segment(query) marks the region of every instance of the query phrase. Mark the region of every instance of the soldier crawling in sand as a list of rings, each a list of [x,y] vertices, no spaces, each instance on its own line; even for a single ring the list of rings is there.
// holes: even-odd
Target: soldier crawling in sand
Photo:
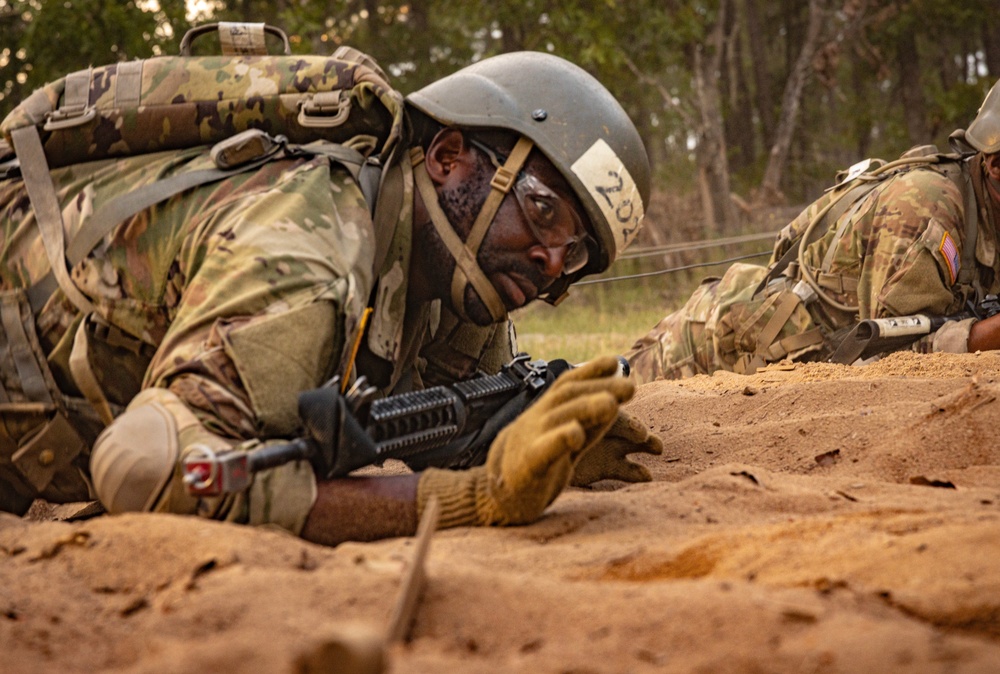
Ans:
[[[954,318],[906,346],[920,352],[970,352],[1000,348],[1000,316],[992,317],[980,308],[1000,291],[1000,254],[996,245],[1000,222],[1000,87],[994,85],[968,129],[952,133],[953,154],[939,154],[933,146],[918,146],[890,164],[865,161],[844,176],[838,186],[813,203],[779,233],[768,266],[734,263],[721,278],[706,278],[682,308],[670,314],[633,345],[627,356],[638,382],[681,378],[723,370],[748,374],[780,360],[853,362],[853,356],[841,359],[838,349],[858,321],[915,315]]]
[[[258,473],[245,490],[208,499],[191,495],[181,478],[180,457],[194,444],[219,453],[249,451],[297,433],[296,396],[337,376],[352,380],[361,374],[384,395],[496,371],[516,353],[507,313],[537,298],[556,302],[577,279],[606,269],[637,234],[649,193],[649,159],[634,125],[610,93],[584,70],[552,54],[521,52],[481,60],[402,99],[370,58],[351,49],[329,57],[247,55],[246,44],[236,55],[163,57],[84,70],[37,91],[5,120],[0,209],[4,264],[0,274],[2,417],[0,440],[0,508],[22,514],[36,496],[58,503],[98,498],[109,512],[148,511],[193,514],[242,523],[277,525],[320,543],[412,534],[429,498],[441,501],[441,526],[518,524],[534,521],[567,484],[586,484],[607,477],[638,481],[650,478],[627,454],[661,452],[662,443],[619,407],[635,390],[612,357],[598,358],[563,374],[529,409],[498,434],[483,465],[460,471],[432,468],[410,475],[319,480],[308,462],[295,461]]]

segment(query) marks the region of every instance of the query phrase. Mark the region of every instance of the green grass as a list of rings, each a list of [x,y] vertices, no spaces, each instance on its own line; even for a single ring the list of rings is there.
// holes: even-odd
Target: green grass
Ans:
[[[697,283],[697,279],[677,279],[673,274],[649,279],[618,281],[571,288],[570,294],[557,308],[539,301],[518,311],[513,316],[517,331],[519,349],[535,358],[550,359],[563,358],[571,362],[582,362],[599,355],[624,353],[640,337],[645,334],[668,313],[680,306]]]

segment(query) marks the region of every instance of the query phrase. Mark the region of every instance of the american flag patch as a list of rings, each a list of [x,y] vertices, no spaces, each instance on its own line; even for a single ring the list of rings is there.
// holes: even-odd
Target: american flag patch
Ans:
[[[957,247],[953,239],[949,233],[945,232],[942,238],[939,248],[949,269],[952,285],[956,281],[960,268],[960,261]]]

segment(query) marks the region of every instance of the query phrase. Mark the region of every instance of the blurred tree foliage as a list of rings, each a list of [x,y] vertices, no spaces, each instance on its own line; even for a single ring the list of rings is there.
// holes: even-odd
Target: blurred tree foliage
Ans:
[[[948,133],[969,123],[992,82],[1000,76],[1000,4],[993,0],[609,0],[532,0],[458,3],[439,0],[197,0],[0,0],[0,114],[5,114],[35,87],[86,65],[175,53],[181,36],[191,25],[216,20],[263,21],[285,28],[297,53],[328,53],[344,42],[370,53],[386,68],[398,88],[406,93],[487,55],[521,49],[552,51],[583,66],[609,87],[637,122],[662,183],[693,191],[709,169],[726,171],[724,184],[748,202],[757,198],[784,119],[792,141],[779,169],[779,198],[799,202],[816,196],[836,171],[866,156],[894,157],[911,145],[933,142],[946,149]],[[801,89],[790,111],[791,79],[797,63],[804,63]],[[718,150],[699,154],[712,141]],[[814,43],[808,26],[819,26]]]

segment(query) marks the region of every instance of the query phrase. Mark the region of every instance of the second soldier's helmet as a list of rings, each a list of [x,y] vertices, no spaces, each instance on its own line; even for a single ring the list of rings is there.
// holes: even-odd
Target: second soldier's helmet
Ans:
[[[1000,151],[1000,81],[991,88],[980,108],[976,117],[966,130],[964,136],[966,141],[973,147],[981,152],[988,154]]]
[[[563,175],[587,211],[600,250],[576,276],[604,271],[636,236],[641,226],[650,194],[650,170],[647,154],[636,128],[619,103],[601,83],[581,68],[557,56],[539,52],[514,52],[487,58],[408,95],[407,103],[442,124],[455,127],[507,129],[531,140]]]

